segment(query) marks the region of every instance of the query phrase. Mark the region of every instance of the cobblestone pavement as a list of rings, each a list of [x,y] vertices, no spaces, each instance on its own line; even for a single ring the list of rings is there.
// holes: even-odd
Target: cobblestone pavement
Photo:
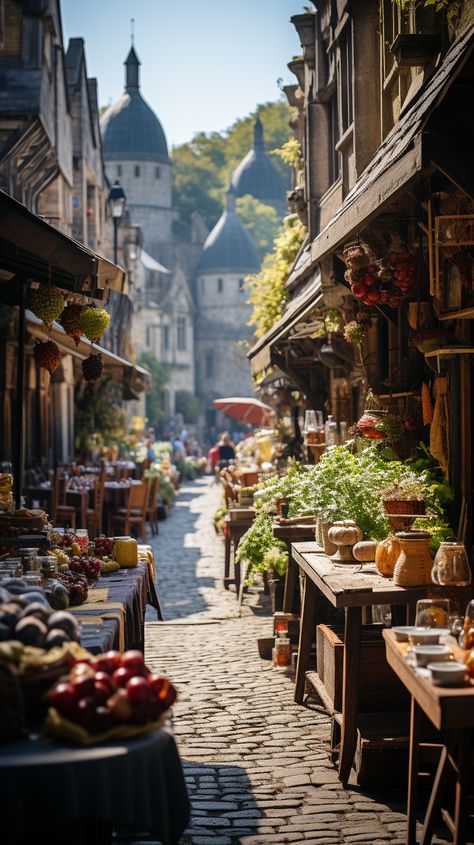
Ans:
[[[256,638],[271,635],[269,609],[261,606],[258,592],[247,594],[240,618],[234,593],[222,589],[223,541],[214,534],[211,516],[220,502],[220,490],[204,478],[184,487],[168,520],[160,523],[160,536],[153,542],[157,559],[159,593],[166,623],[148,622],[146,633],[146,658],[153,670],[167,672],[181,693],[174,714],[175,732],[192,801],[192,821],[181,842],[199,845],[252,845],[303,842],[307,845],[348,845],[352,843],[403,845],[405,831],[404,794],[388,790],[374,794],[354,785],[343,791],[328,757],[329,718],[314,702],[309,708],[293,704],[293,680],[258,657]]]

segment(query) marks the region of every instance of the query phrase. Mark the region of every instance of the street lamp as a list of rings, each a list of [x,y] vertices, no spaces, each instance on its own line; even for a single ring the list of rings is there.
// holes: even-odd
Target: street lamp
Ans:
[[[108,200],[110,204],[114,228],[114,263],[117,264],[118,256],[118,228],[121,222],[124,213],[126,198],[125,194],[118,180],[115,181],[111,188],[108,196]]]

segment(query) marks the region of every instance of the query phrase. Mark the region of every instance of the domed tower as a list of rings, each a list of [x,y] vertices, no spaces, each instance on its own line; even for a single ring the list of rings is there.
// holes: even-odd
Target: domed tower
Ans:
[[[104,157],[108,176],[111,182],[118,179],[126,194],[128,210],[134,223],[141,226],[147,251],[156,258],[160,254],[160,244],[169,242],[172,238],[172,223],[176,216],[172,209],[171,166],[165,134],[159,120],[140,92],[140,61],[133,45],[125,61],[125,89],[118,101],[107,109],[101,121]]]
[[[249,365],[245,353],[238,345],[239,341],[251,339],[252,332],[248,325],[252,308],[247,304],[248,294],[244,286],[245,276],[260,270],[260,260],[255,244],[235,212],[235,193],[229,189],[226,209],[204,243],[202,254],[196,273],[196,293],[197,315],[195,327],[196,367],[196,387],[203,405],[209,408],[214,398],[229,395],[252,396],[252,389]]]
[[[283,180],[274,163],[265,151],[262,121],[257,117],[254,126],[254,142],[253,147],[242,160],[234,172],[231,179],[231,185],[237,197],[249,194],[266,204],[273,206],[282,217],[287,210]]]

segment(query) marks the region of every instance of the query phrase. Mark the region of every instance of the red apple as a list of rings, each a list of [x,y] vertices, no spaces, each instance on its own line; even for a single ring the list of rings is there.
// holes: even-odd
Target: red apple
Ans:
[[[112,678],[108,673],[99,671],[95,675],[94,682],[97,683],[97,682],[102,683],[107,686],[110,690],[110,695],[112,695],[115,690],[115,686],[113,682]]]
[[[148,680],[148,684],[154,695],[158,696],[162,689],[166,681],[166,679],[162,677],[152,675]]]
[[[128,650],[120,657],[120,667],[122,667],[133,670],[133,675],[143,675],[145,669],[144,660],[144,656],[142,652],[138,650]]]
[[[96,704],[101,705],[105,704],[111,696],[115,690],[112,689],[111,685],[101,681],[96,680],[94,684],[94,693],[93,693]]]
[[[143,703],[149,700],[151,696],[151,691],[148,682],[144,677],[134,676],[128,682],[126,686],[126,690],[130,701],[135,704]]]
[[[95,702],[91,695],[80,698],[77,704],[77,721],[85,727],[89,727],[92,722],[95,712]]]
[[[107,706],[116,720],[122,722],[130,721],[129,720],[132,714],[132,706],[129,700],[128,695],[125,689],[119,689],[107,702]]]
[[[357,299],[362,299],[366,296],[368,289],[366,285],[359,283],[357,283],[352,286],[351,290],[353,295]]]
[[[137,674],[131,669],[125,667],[121,667],[114,671],[112,676],[112,680],[116,687],[125,687],[129,680]]]
[[[82,698],[93,695],[94,689],[94,676],[86,673],[82,673],[71,677],[71,684],[75,691],[78,698]]]
[[[119,652],[110,651],[96,657],[93,665],[96,670],[107,673],[108,675],[112,675],[115,670],[120,667],[120,660],[121,656]]]
[[[67,715],[75,712],[78,699],[77,691],[70,683],[60,683],[52,689],[48,697],[51,704],[61,713]]]
[[[380,292],[377,290],[373,289],[368,291],[366,298],[367,299],[369,303],[374,303],[379,301],[380,299]]]

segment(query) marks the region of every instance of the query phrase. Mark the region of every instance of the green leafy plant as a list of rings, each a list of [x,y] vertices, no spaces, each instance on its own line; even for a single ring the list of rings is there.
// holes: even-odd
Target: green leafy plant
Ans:
[[[292,214],[284,218],[283,225],[279,235],[275,238],[273,251],[265,256],[260,272],[246,277],[246,286],[249,291],[249,301],[253,309],[249,324],[255,327],[255,336],[262,337],[282,316],[285,304],[288,298],[288,294],[285,284],[290,270],[306,235],[306,230],[296,214]]]
[[[277,546],[273,546],[268,549],[263,558],[263,565],[266,570],[273,569],[279,576],[283,576],[286,572],[288,567],[288,551]]]
[[[271,153],[279,157],[288,165],[292,167],[297,171],[302,170],[304,165],[301,146],[300,142],[295,137],[288,139],[281,147],[270,151]]]
[[[409,471],[408,473],[395,481],[396,482],[383,490],[381,494],[383,499],[390,500],[403,500],[420,499],[424,498],[425,484],[425,479],[424,475],[417,476],[414,471]]]
[[[448,20],[451,20],[459,15],[463,4],[463,0],[421,0],[422,5],[425,7],[434,7],[436,12],[446,12]],[[419,3],[420,0],[392,0],[401,10],[405,12]]]
[[[245,563],[246,571],[246,580],[251,583],[254,577],[258,572],[262,573],[268,569],[268,565],[265,562],[265,556],[270,549],[274,548],[285,551],[287,546],[281,541],[275,540],[272,529],[272,518],[266,511],[262,509],[257,514],[254,521],[251,526],[243,536],[239,543],[236,556],[236,564]]]

